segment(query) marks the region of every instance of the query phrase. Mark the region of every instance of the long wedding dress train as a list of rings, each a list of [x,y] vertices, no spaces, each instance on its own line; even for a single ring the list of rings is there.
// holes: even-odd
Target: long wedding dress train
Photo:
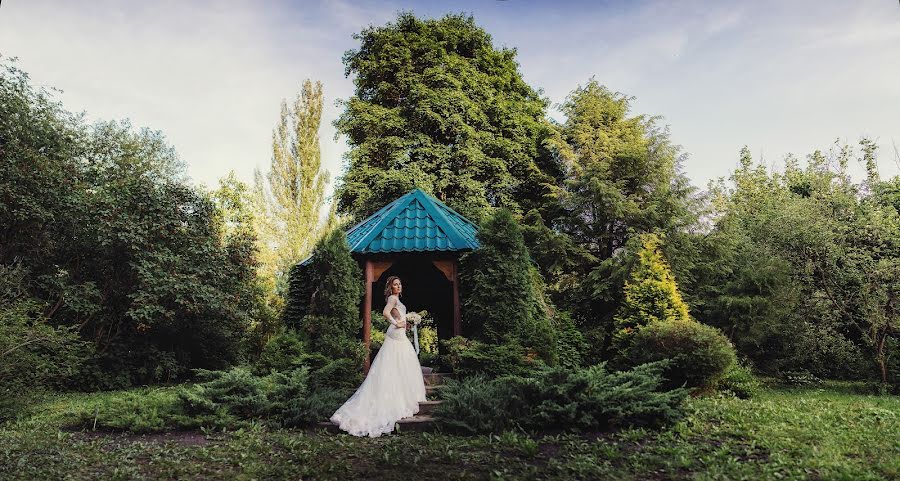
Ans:
[[[384,342],[373,360],[366,378],[357,390],[329,419],[342,429],[355,436],[377,437],[393,431],[396,422],[401,419],[419,413],[419,402],[426,401],[426,392],[420,364],[414,348],[406,335],[406,329],[397,327],[391,324],[385,333]],[[404,321],[406,316],[406,307],[397,300],[397,309]]]

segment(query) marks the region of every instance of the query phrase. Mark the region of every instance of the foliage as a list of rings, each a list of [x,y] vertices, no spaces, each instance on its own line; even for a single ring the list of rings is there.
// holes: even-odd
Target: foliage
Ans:
[[[453,373],[463,376],[481,374],[491,378],[509,374],[518,375],[526,375],[543,363],[518,343],[512,342],[501,344],[486,343],[460,336],[456,336],[448,340],[441,341],[442,348],[441,365],[450,369]]]
[[[325,198],[325,189],[330,174],[321,168],[319,134],[323,104],[322,84],[308,79],[303,82],[301,90],[290,106],[282,100],[279,121],[272,135],[272,157],[268,172],[264,174],[256,169],[253,193],[258,211],[257,228],[261,236],[260,248],[263,253],[263,268],[266,277],[274,279],[279,291],[284,292],[290,269],[310,254],[319,238],[327,232],[327,226],[320,221],[320,214]]]
[[[761,384],[754,374],[746,361],[741,361],[732,364],[719,381],[716,386],[721,391],[730,393],[741,399],[748,399],[758,394]]]
[[[714,232],[724,255],[711,257],[708,263],[721,263],[721,267],[704,269],[705,273],[721,271],[717,274],[703,276],[706,286],[724,285],[728,290],[711,288],[702,294],[710,300],[698,315],[724,328],[735,319],[747,326],[735,325],[734,334],[745,353],[773,373],[804,369],[818,376],[862,379],[876,377],[887,383],[891,378],[891,340],[895,333],[897,277],[894,273],[900,254],[900,217],[892,202],[891,183],[880,181],[874,170],[861,185],[852,183],[847,169],[855,154],[849,145],[837,145],[827,152],[817,151],[807,157],[807,168],[801,169],[796,158],[790,155],[785,161],[784,173],[770,172],[765,165],[754,165],[748,149],[742,150],[740,165],[731,177],[731,186],[722,179],[711,191],[718,220]],[[875,149],[870,140],[862,139],[860,163],[875,168]],[[744,251],[748,245],[753,247],[745,255],[770,260],[734,262],[736,252]],[[730,276],[741,280],[742,286],[733,286],[719,281]]]
[[[684,385],[689,388],[704,389],[713,387],[737,362],[733,347],[726,337],[717,329],[692,320],[661,321],[657,320],[637,329],[631,347],[625,352],[624,357],[632,366],[665,359],[672,361],[664,371],[666,386],[670,388]]]
[[[295,331],[289,330],[285,330],[269,340],[259,357],[253,365],[253,370],[255,374],[266,374],[272,371],[278,371],[287,372],[300,367],[305,357],[303,357],[307,350],[303,342]]]
[[[537,370],[528,376],[506,376],[491,380],[476,376],[459,381],[450,380],[442,392],[443,403],[436,409],[436,414],[446,426],[471,433],[484,432],[497,432],[517,426],[529,430],[552,429],[571,429],[582,430],[629,426],[662,426],[676,421],[684,415],[681,406],[687,392],[682,389],[660,392],[662,362],[640,366],[626,372],[609,372],[604,363],[580,370],[557,367]]]
[[[587,362],[594,363],[609,358],[610,335],[615,330],[612,318],[626,301],[623,286],[634,261],[622,251],[634,252],[634,240],[638,234],[655,232],[668,239],[665,248],[667,256],[678,263],[671,265],[677,276],[692,287],[691,278],[686,275],[694,257],[686,247],[690,232],[697,225],[700,203],[691,196],[695,189],[679,169],[685,155],[670,139],[668,129],[658,126],[659,117],[630,114],[633,97],[607,89],[592,78],[584,85],[573,90],[560,107],[566,119],[550,142],[554,152],[566,165],[563,187],[554,199],[558,205],[555,216],[546,208],[540,218],[532,214],[527,224],[533,227],[528,246],[548,280],[549,294],[557,306],[571,313],[576,324],[590,341],[591,348],[586,354]]]
[[[533,436],[520,430],[461,436],[446,432],[409,432],[397,437],[359,438],[312,430],[280,429],[249,422],[213,431],[177,431],[146,435],[104,432],[98,422],[98,432],[90,431],[96,407],[103,417],[104,406],[131,393],[153,405],[152,396],[174,397],[174,388],[145,388],[122,392],[76,393],[49,396],[34,404],[28,415],[15,422],[0,425],[0,478],[11,481],[69,479],[76,481],[122,477],[134,479],[239,479],[246,476],[261,479],[361,479],[375,475],[384,479],[407,479],[411,471],[421,480],[505,479],[520,480],[546,479],[560,481],[573,479],[624,480],[699,478],[806,480],[814,473],[824,479],[894,479],[900,468],[900,459],[893,455],[900,432],[900,397],[853,394],[830,384],[814,388],[764,389],[749,401],[725,395],[686,399],[687,417],[669,429],[627,428],[609,432],[565,433],[545,431]],[[63,429],[78,413],[85,413],[87,433]]]
[[[291,292],[302,297],[309,291],[309,298],[291,298],[287,305],[306,305],[306,315],[301,319],[298,331],[311,352],[320,354],[337,362],[346,359],[346,364],[336,364],[330,368],[336,373],[343,371],[350,372],[350,366],[362,367],[364,347],[357,337],[359,326],[358,306],[363,290],[361,270],[351,255],[344,230],[339,228],[323,237],[313,252],[308,268],[293,270],[299,275],[304,275],[308,278],[304,283],[310,289],[298,289]]]
[[[556,350],[554,335],[540,289],[539,276],[531,265],[529,255],[525,246],[521,228],[508,210],[499,209],[482,225],[478,233],[480,248],[464,257],[461,262],[460,273],[464,328],[473,339],[497,345],[515,343],[534,351],[547,363],[555,362]]]
[[[354,37],[361,44],[343,55],[347,76],[353,76],[355,94],[342,103],[344,110],[334,126],[349,139],[348,167],[335,191],[339,211],[362,219],[414,187],[422,188],[467,217],[480,221],[482,211],[489,206],[503,206],[517,212],[544,205],[543,197],[553,192],[561,168],[544,144],[553,131],[544,116],[547,102],[521,78],[513,49],[495,47],[490,35],[477,25],[471,16],[450,14],[438,19],[421,19],[403,11],[392,24],[368,27]]]
[[[585,357],[589,347],[585,336],[574,323],[569,313],[564,311],[557,311],[551,321],[557,338],[558,365],[572,369],[580,368],[584,363]]]
[[[0,264],[0,420],[14,413],[32,397],[34,391],[62,386],[70,376],[79,370],[81,365],[91,354],[91,344],[81,340],[73,327],[50,325],[44,315],[46,306],[33,299],[25,297],[24,279],[27,273],[21,267],[11,268]]]
[[[640,327],[659,322],[671,323],[688,321],[690,317],[687,305],[683,300],[670,270],[659,249],[661,239],[655,234],[642,234],[640,238],[641,248],[634,254],[637,258],[629,277],[624,286],[624,300],[614,319],[615,327],[613,338],[614,353],[622,353],[629,350]]]
[[[67,384],[83,389],[121,387],[136,383],[171,381],[185,377],[193,367],[220,368],[239,361],[248,329],[264,313],[256,277],[255,240],[249,231],[229,228],[213,196],[188,184],[183,175],[183,164],[159,132],[132,129],[128,122],[100,122],[88,127],[53,101],[48,92],[31,87],[27,75],[6,61],[0,70],[0,139],[0,195],[4,200],[0,209],[0,265],[22,265],[27,271],[22,297],[39,303],[46,325],[78,332],[83,340],[92,342],[96,353]]]

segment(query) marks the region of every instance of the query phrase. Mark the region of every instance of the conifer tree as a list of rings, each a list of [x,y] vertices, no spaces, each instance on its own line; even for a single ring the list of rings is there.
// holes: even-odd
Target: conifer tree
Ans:
[[[473,338],[493,344],[518,343],[527,348],[531,348],[551,363],[555,355],[555,340],[539,287],[539,276],[532,265],[524,241],[522,229],[507,209],[498,209],[481,227],[478,234],[481,247],[464,258],[461,267],[461,275],[463,290],[465,328]]]
[[[361,361],[362,345],[356,335],[361,325],[358,309],[360,299],[363,293],[362,272],[351,255],[343,229],[335,229],[325,236],[315,248],[308,268],[294,269],[295,274],[303,277],[292,281],[296,282],[298,299],[290,298],[288,312],[293,304],[299,306],[306,311],[300,323],[300,332],[314,351],[333,358],[350,358]],[[308,299],[301,297],[308,294]]]
[[[637,259],[629,278],[625,283],[623,303],[614,318],[613,348],[618,353],[629,347],[630,341],[636,329],[655,321],[687,321],[691,319],[687,305],[682,298],[670,269],[660,250],[661,236],[651,233],[645,233],[640,236],[640,248],[637,253]]]

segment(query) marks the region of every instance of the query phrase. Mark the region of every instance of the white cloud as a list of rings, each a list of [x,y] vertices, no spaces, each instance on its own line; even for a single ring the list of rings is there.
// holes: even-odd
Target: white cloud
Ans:
[[[304,78],[323,80],[326,98],[321,135],[324,163],[335,179],[346,144],[334,141],[333,120],[340,114],[334,100],[351,96],[353,87],[340,60],[345,50],[357,47],[351,35],[371,24],[380,25],[393,19],[398,9],[413,9],[417,14],[439,16],[445,11],[470,10],[498,44],[517,48],[523,76],[553,101],[562,102],[567,93],[593,75],[614,90],[636,96],[635,113],[661,114],[672,127],[673,139],[691,153],[684,170],[701,189],[709,179],[726,175],[736,165],[738,149],[745,144],[770,161],[791,151],[802,157],[816,148],[827,148],[837,136],[854,143],[862,134],[874,137],[882,145],[882,175],[898,174],[892,143],[900,143],[900,48],[900,5],[876,0],[853,2],[646,2],[634,4],[476,2],[457,6],[396,0],[392,3],[338,1],[272,2],[107,2],[4,2],[0,10],[0,54],[20,56],[20,64],[38,83],[65,89],[62,99],[70,110],[85,110],[94,118],[131,118],[134,124],[162,130],[179,151],[195,180],[211,186],[231,168],[249,182],[254,168],[268,165],[272,130],[282,98],[294,98]]]

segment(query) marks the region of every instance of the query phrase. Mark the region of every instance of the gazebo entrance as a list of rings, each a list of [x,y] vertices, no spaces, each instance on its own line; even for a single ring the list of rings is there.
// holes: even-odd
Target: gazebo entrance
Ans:
[[[375,260],[373,276],[377,279],[371,286],[373,294],[373,312],[380,313],[385,305],[383,290],[387,279],[391,276],[399,276],[403,285],[403,301],[409,311],[427,311],[434,320],[439,339],[447,339],[460,333],[454,329],[454,287],[451,261],[435,261],[428,256],[419,254],[400,255],[394,259]],[[385,321],[377,321],[373,318],[374,328],[383,330],[386,326]],[[450,268],[450,272],[444,273],[436,264]],[[379,271],[389,264],[388,268],[379,274]]]

